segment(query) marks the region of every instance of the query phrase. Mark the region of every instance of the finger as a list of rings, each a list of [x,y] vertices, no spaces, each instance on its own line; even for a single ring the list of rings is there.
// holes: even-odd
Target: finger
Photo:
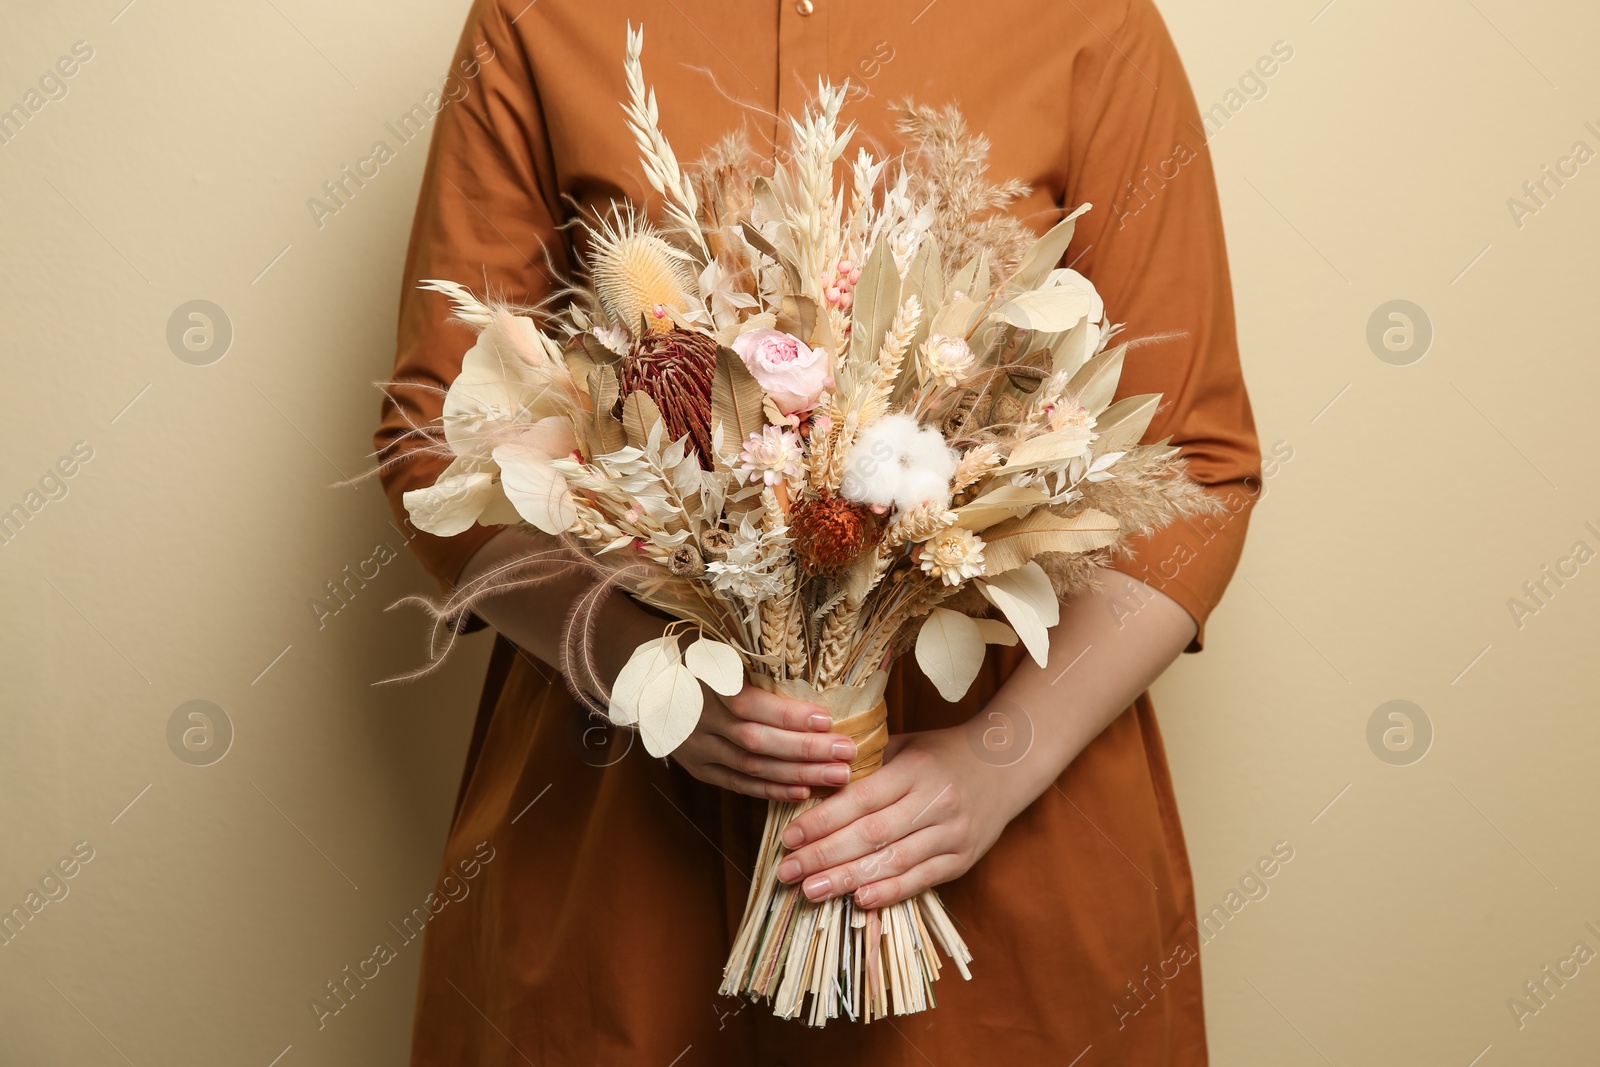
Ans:
[[[867,812],[840,829],[795,851],[780,864],[776,873],[781,881],[793,883],[817,874],[856,861],[912,834],[917,828],[914,823],[916,813],[915,796],[908,795],[885,808]]]
[[[807,799],[811,790],[804,785],[779,783],[748,775],[722,764],[710,763],[702,765],[694,772],[696,777],[707,783],[727,790],[756,798],[777,801],[797,801]]]
[[[818,705],[785,698],[746,683],[740,693],[723,701],[732,713],[739,718],[787,730],[826,733],[832,729],[832,721],[825,708]]]
[[[707,737],[709,758],[745,775],[778,783],[811,785],[836,788],[849,782],[850,766],[843,762],[805,762],[771,758],[747,750],[721,737]]]
[[[912,775],[897,772],[893,764],[886,763],[880,770],[851,783],[793,821],[783,834],[782,842],[787,848],[796,849],[807,842],[817,841],[849,825],[868,813],[878,810],[898,801],[911,790]]]
[[[887,877],[860,887],[855,893],[855,903],[862,908],[881,908],[909,899],[926,890],[957,878],[969,868],[960,855],[945,853],[930,857],[902,874]]]
[[[947,850],[949,834],[942,828],[930,827],[908,835],[850,862],[829,868],[805,879],[801,889],[809,900],[817,902],[848,894],[861,887],[903,875],[930,858]]]
[[[846,766],[858,754],[855,742],[842,734],[800,732],[736,718],[712,728],[737,747],[756,754],[782,760],[824,763],[837,762]],[[830,785],[843,785],[849,780],[847,775]]]

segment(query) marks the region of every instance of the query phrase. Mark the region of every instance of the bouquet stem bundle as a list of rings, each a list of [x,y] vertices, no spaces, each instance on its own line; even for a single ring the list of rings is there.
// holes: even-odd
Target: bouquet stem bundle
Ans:
[[[819,904],[808,900],[797,885],[781,885],[775,872],[788,853],[781,838],[790,823],[821,801],[813,799],[769,804],[750,895],[724,974],[721,994],[769,1000],[779,1018],[800,1018],[817,1027],[839,1016],[863,1022],[927,1009],[936,1003],[932,986],[941,974],[940,950],[968,980],[972,955],[932,889],[885,908],[859,908],[850,897],[834,898]],[[869,709],[834,719],[834,732],[848,734],[857,742],[857,757],[851,768],[852,782],[879,769],[887,739],[887,707],[880,697]],[[871,680],[865,692],[882,688],[882,674]],[[847,690],[845,701],[862,690]]]

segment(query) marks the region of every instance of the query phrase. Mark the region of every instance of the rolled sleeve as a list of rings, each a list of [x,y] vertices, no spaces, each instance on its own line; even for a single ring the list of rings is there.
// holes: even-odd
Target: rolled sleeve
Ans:
[[[1242,553],[1248,520],[1260,486],[1259,445],[1238,354],[1230,278],[1214,171],[1194,97],[1166,27],[1149,0],[1132,0],[1123,24],[1110,35],[1096,62],[1083,64],[1074,79],[1074,130],[1066,205],[1090,202],[1095,208],[1080,220],[1066,259],[1091,279],[1105,299],[1108,320],[1127,324],[1128,351],[1117,397],[1159,392],[1164,398],[1144,440],[1170,439],[1187,463],[1188,473],[1221,503],[1220,512],[1137,537],[1112,566],[1168,595],[1194,617],[1198,631],[1187,652],[1201,649],[1206,620],[1220,600]]]
[[[448,594],[470,558],[499,528],[476,525],[453,537],[439,537],[411,527],[402,499],[405,492],[432,485],[450,459],[427,447],[434,436],[446,389],[460,371],[464,353],[474,340],[470,329],[450,319],[450,303],[442,294],[418,290],[419,281],[442,278],[517,304],[536,304],[554,290],[554,278],[566,270],[567,252],[554,223],[559,214],[554,165],[544,131],[539,95],[524,47],[501,8],[491,0],[477,0],[458,44],[433,132],[404,268],[395,365],[374,438],[384,491],[415,555]]]

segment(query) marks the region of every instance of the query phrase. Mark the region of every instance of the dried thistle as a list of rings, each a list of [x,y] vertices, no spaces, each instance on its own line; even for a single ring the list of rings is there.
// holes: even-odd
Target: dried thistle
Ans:
[[[603,218],[589,228],[591,240],[589,270],[596,296],[613,323],[626,329],[636,338],[648,330],[666,330],[673,325],[671,317],[657,312],[667,308],[681,313],[689,307],[693,284],[684,254],[667,243],[650,225],[629,208],[615,210],[609,219]]]

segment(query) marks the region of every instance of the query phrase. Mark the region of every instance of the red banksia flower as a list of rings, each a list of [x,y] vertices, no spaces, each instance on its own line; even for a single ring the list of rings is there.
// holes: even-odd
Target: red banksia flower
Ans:
[[[636,390],[644,392],[659,407],[669,440],[676,440],[687,434],[703,468],[712,468],[712,454],[710,438],[712,384],[717,364],[717,342],[709,335],[677,328],[659,333],[647,333],[618,364],[618,383],[623,397]]]
[[[884,533],[882,521],[867,506],[830,495],[807,500],[796,505],[790,516],[790,536],[799,561],[808,572],[815,575],[838,576],[864,552],[878,544]]]

